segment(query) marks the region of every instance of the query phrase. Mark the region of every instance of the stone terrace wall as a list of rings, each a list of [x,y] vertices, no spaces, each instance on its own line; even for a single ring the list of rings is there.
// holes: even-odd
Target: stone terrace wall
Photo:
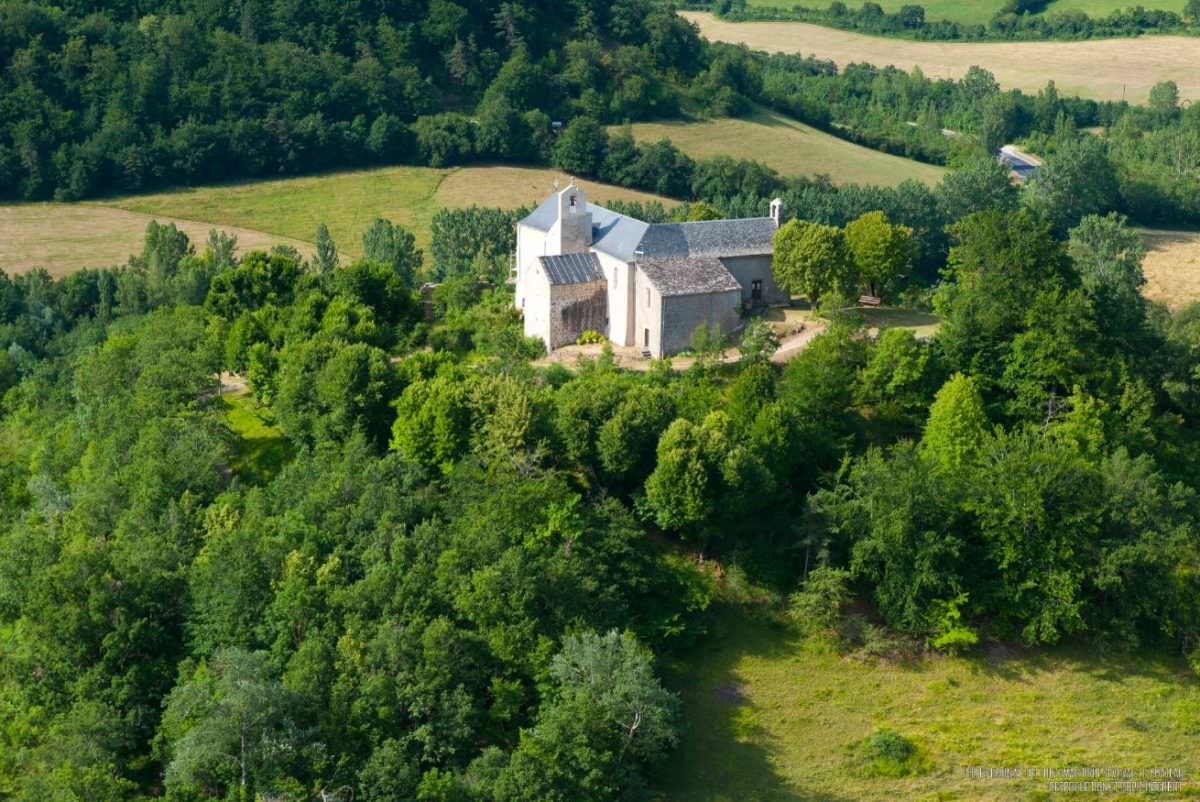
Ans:
[[[552,349],[574,343],[583,331],[593,329],[603,333],[607,330],[608,314],[607,284],[601,280],[584,284],[555,285],[550,288],[550,341],[548,346]]]

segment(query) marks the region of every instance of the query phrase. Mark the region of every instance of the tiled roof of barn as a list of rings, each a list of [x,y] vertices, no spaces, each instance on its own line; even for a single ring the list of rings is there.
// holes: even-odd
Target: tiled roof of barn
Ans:
[[[556,285],[581,284],[605,280],[597,257],[593,252],[543,256],[539,258],[550,284]]]
[[[767,217],[650,225],[640,243],[640,252],[647,256],[713,256],[732,257],[771,254],[773,250],[773,240],[776,229],[773,219]]]
[[[741,290],[741,285],[716,257],[681,257],[661,257],[639,258],[635,263],[662,296],[692,295]]]

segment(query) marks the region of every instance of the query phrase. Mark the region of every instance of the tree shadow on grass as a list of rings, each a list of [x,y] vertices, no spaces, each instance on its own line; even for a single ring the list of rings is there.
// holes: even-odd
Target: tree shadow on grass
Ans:
[[[974,652],[965,657],[972,671],[995,676],[1011,681],[1026,681],[1043,674],[1065,670],[1090,676],[1101,681],[1120,684],[1135,678],[1167,683],[1196,683],[1184,659],[1162,647],[1133,651],[1103,646],[1093,642],[1080,640],[1066,642],[1051,646],[1028,647],[1017,643],[994,641],[985,642]]]
[[[667,684],[682,697],[684,706],[684,731],[674,755],[654,774],[653,783],[658,798],[675,802],[849,802],[847,798],[819,789],[807,788],[780,774],[772,760],[779,748],[769,731],[760,722],[761,711],[752,704],[746,679],[738,671],[739,660],[748,656],[780,658],[796,650],[795,636],[763,614],[721,603],[711,611],[709,632],[668,664]]]

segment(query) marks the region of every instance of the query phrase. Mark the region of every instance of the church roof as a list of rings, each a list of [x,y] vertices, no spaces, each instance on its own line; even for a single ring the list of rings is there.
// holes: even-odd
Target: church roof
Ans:
[[[731,257],[772,254],[773,250],[773,240],[776,229],[774,221],[770,217],[704,221],[650,225],[640,243],[641,252],[648,256],[710,256]]]
[[[649,225],[643,222],[587,201],[585,209],[592,214],[592,247],[625,262],[631,261],[639,244]],[[521,224],[547,233],[557,220],[557,196],[551,195],[530,214],[521,220]]]
[[[642,257],[709,256],[733,257],[772,254],[776,226],[770,217],[660,224],[649,224],[587,201],[586,208],[592,215],[592,248],[626,262]],[[519,223],[541,231],[549,231],[556,221],[557,209],[556,196],[552,195]]]
[[[716,257],[682,257],[669,257],[638,258],[635,264],[662,296],[676,296],[740,291],[741,285]]]
[[[545,256],[538,257],[551,285],[581,284],[605,280],[597,257],[593,252]]]

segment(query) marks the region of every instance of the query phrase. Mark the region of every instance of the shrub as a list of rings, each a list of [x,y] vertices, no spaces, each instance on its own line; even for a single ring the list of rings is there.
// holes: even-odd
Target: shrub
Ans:
[[[851,596],[848,589],[849,575],[847,571],[827,566],[820,566],[810,572],[802,589],[793,594],[789,601],[789,615],[805,632],[812,633],[831,630],[837,623],[842,609]]]
[[[916,744],[904,736],[894,731],[886,729],[878,729],[852,746],[852,761],[859,772],[866,776],[879,777],[902,777],[921,773],[926,768]]]
[[[578,337],[576,341],[576,345],[599,344],[606,342],[606,337],[597,330],[589,329],[582,332]]]
[[[958,652],[969,648],[978,642],[977,633],[962,621],[961,607],[967,603],[968,595],[963,593],[948,601],[933,601],[930,618],[931,628],[931,646],[949,652]]]

